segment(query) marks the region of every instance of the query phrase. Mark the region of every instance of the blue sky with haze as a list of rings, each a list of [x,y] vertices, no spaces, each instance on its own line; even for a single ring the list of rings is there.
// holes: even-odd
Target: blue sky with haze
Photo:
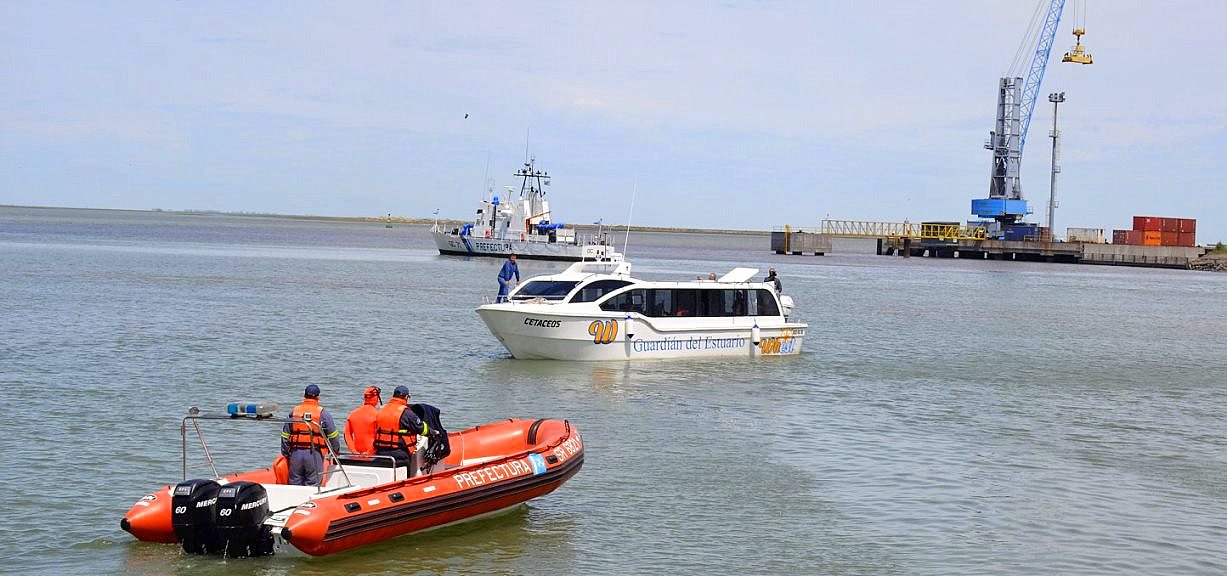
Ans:
[[[526,135],[540,166],[554,176],[551,195],[558,220],[624,222],[636,188],[633,224],[758,230],[782,224],[813,227],[820,218],[967,220],[970,199],[987,195],[990,153],[982,148],[995,116],[996,81],[1007,70],[1034,10],[1033,0],[919,2],[378,2],[338,3],[122,2],[116,3],[4,2],[0,12],[0,204],[213,210],[359,216],[394,215],[469,218],[483,190],[487,167],[501,190],[524,159]],[[1158,2],[1089,0],[1084,41],[1097,62],[1090,67],[1059,63],[1059,56],[1072,45],[1072,6],[1065,11],[1032,124],[1024,162],[1023,189],[1041,222],[1048,196],[1050,91],[1066,91],[1060,115],[1064,139],[1057,226],[1128,228],[1133,214],[1197,217],[1200,241],[1227,240],[1227,79],[1222,40],[1227,2],[1186,0]]]

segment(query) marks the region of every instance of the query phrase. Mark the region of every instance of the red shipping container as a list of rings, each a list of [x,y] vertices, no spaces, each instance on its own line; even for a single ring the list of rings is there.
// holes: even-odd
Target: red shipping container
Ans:
[[[1195,233],[1191,232],[1183,232],[1179,233],[1178,232],[1179,240],[1178,246],[1191,247],[1197,246],[1196,245]]]
[[[1144,232],[1140,230],[1129,230],[1126,244],[1131,245],[1143,245],[1143,236]]]
[[[1162,231],[1141,231],[1142,237],[1141,245],[1154,246],[1158,246],[1162,245]]]
[[[1179,233],[1196,233],[1196,219],[1179,219]]]
[[[1112,241],[1113,244],[1119,244],[1121,245],[1128,244],[1128,236],[1129,230],[1113,230]]]
[[[1162,227],[1161,218],[1150,216],[1134,216],[1133,223],[1133,229],[1140,231],[1161,231]]]
[[[1160,245],[1165,246],[1179,246],[1179,232],[1174,232],[1164,231],[1160,233],[1161,235],[1161,241]]]
[[[1161,230],[1166,233],[1177,233],[1180,229],[1180,218],[1161,218]]]

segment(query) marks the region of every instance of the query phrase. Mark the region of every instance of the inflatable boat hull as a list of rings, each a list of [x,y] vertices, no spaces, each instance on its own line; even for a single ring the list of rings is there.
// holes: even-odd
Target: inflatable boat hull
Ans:
[[[584,457],[583,441],[578,430],[565,420],[532,420],[514,419],[484,425],[449,435],[452,452],[433,473],[390,482],[319,493],[292,507],[272,511],[267,521],[279,541],[315,556],[331,554],[400,536],[487,515],[552,492],[581,469]],[[143,542],[178,543],[172,523],[172,486],[167,486],[139,500],[121,521],[121,527]],[[226,477],[217,481],[222,485],[242,480],[261,483],[271,492],[279,490],[277,466]],[[352,476],[361,476],[361,467],[345,465]]]

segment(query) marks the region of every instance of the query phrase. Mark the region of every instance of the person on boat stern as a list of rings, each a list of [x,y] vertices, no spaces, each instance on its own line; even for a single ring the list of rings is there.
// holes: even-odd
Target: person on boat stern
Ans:
[[[319,404],[320,387],[311,383],[304,389],[304,401],[294,408],[290,415],[291,421],[284,424],[281,434],[281,453],[287,458],[289,465],[289,485],[318,485],[323,467],[323,451],[330,449],[335,453],[340,451],[339,439],[340,431],[336,428],[330,413]],[[306,415],[310,415],[310,423],[306,422]]]
[[[344,434],[345,442],[350,451],[357,454],[374,454],[373,444],[376,431],[376,418],[381,400],[381,389],[375,386],[368,386],[364,392],[364,404],[351,412],[347,416]]]
[[[765,283],[774,283],[774,288],[777,293],[781,293],[781,283],[780,279],[776,276],[776,271],[773,267],[769,269],[767,277],[762,281]]]
[[[518,269],[516,253],[509,255],[507,260],[504,263],[498,275],[499,291],[496,302],[506,302],[509,291],[508,284],[514,275],[517,284],[520,280],[520,274]]]
[[[406,386],[401,385],[394,389],[393,398],[378,411],[376,419],[377,427],[374,442],[374,448],[377,455],[394,457],[399,465],[409,464],[416,445],[418,433],[425,435],[429,433],[429,429],[408,406],[409,392]]]

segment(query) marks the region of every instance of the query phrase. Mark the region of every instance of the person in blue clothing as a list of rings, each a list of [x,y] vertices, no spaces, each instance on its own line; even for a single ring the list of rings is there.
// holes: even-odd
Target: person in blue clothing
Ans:
[[[509,254],[507,261],[505,261],[498,275],[499,289],[498,297],[496,298],[496,302],[506,302],[509,291],[509,283],[514,275],[516,283],[520,282],[520,274],[518,268],[516,254]]]
[[[305,387],[303,402],[292,410],[289,421],[284,424],[281,434],[281,453],[287,458],[289,466],[289,476],[288,483],[294,485],[318,485],[323,467],[323,454],[330,449],[337,454],[340,450],[340,432],[335,425],[330,413],[319,404],[320,388],[313,383]]]

